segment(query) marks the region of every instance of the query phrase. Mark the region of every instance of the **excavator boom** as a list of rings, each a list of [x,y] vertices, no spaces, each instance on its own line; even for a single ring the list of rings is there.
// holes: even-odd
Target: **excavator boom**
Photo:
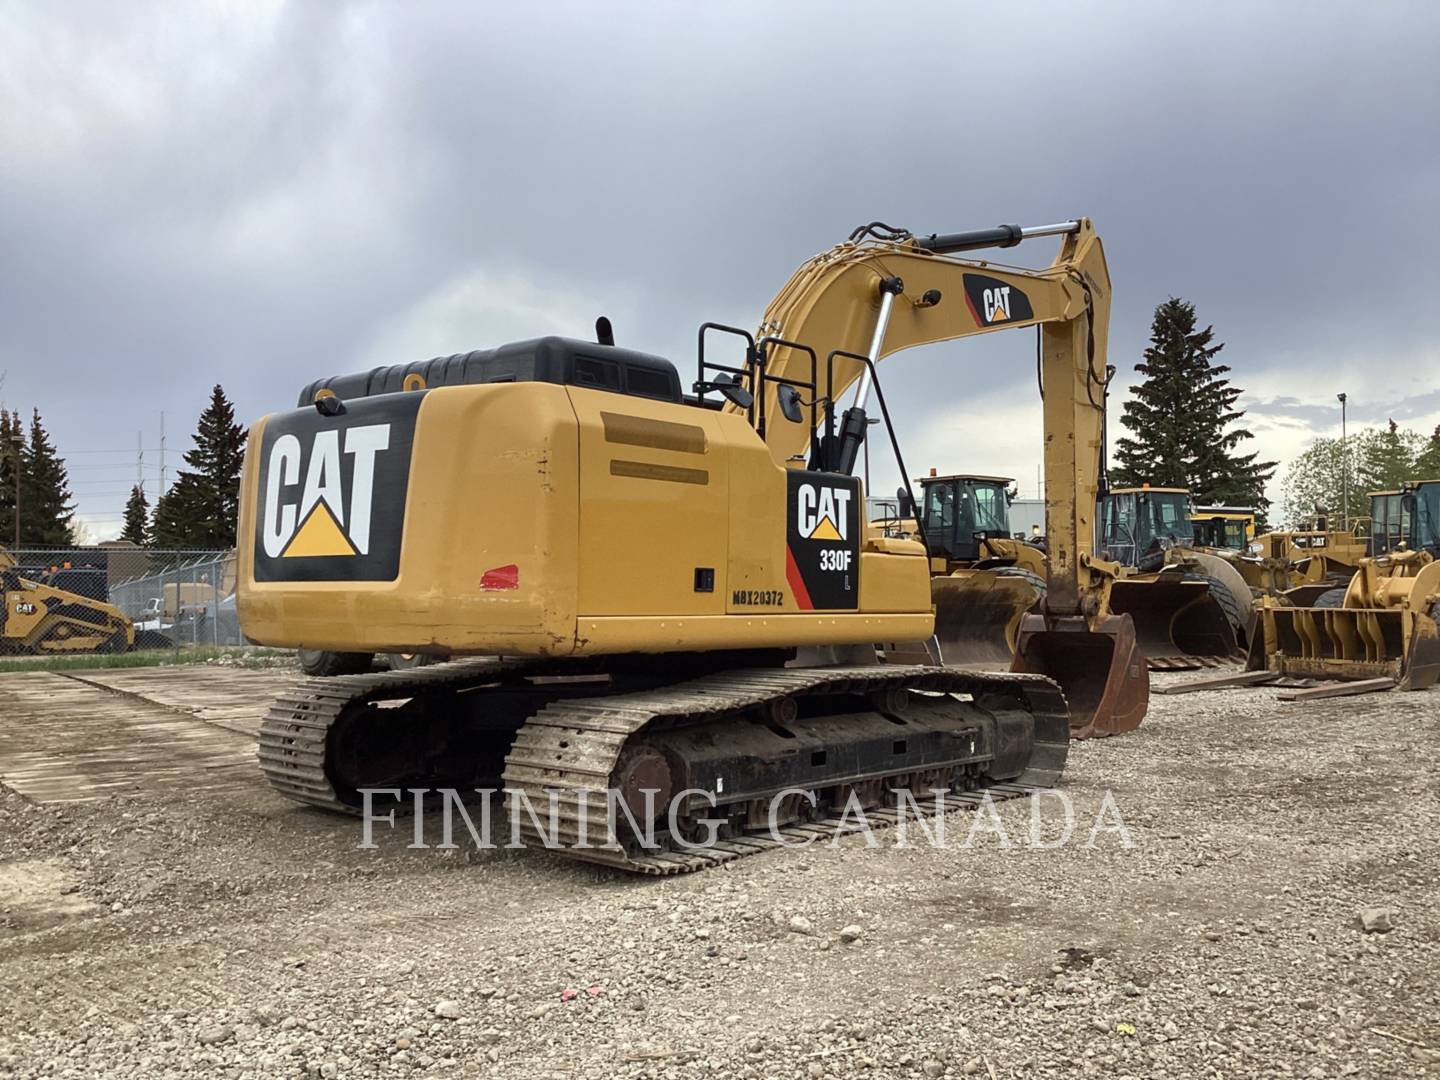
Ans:
[[[775,341],[760,360],[766,375],[803,382],[824,375],[823,392],[836,405],[856,386],[852,405],[839,416],[833,458],[845,471],[868,425],[865,410],[875,384],[875,362],[909,347],[1034,325],[1040,327],[1046,505],[1047,585],[1042,613],[1027,617],[1020,631],[1014,670],[1042,672],[1060,680],[1072,705],[1072,722],[1077,735],[1111,734],[1132,729],[1143,719],[1148,700],[1148,681],[1129,618],[1110,614],[1107,598],[1116,568],[1096,556],[1094,514],[1101,485],[1106,393],[1110,375],[1106,355],[1111,286],[1101,242],[1087,218],[1029,230],[1017,226],[923,238],[876,224],[858,229],[847,242],[804,263],[768,306],[760,331]],[[1061,236],[1061,248],[1048,268],[1033,270],[956,257],[960,253],[1051,235]],[[812,432],[802,424],[772,424],[764,434],[777,463],[802,461],[810,447]],[[954,642],[966,640],[964,609],[937,612],[938,625],[951,628]],[[777,415],[779,386],[770,387],[760,409],[768,415]]]

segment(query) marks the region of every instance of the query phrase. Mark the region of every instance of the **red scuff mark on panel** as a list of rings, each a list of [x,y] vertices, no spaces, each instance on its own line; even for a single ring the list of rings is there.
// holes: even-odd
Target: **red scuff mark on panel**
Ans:
[[[515,563],[486,570],[482,576],[480,585],[481,591],[510,590],[519,589],[519,568]]]

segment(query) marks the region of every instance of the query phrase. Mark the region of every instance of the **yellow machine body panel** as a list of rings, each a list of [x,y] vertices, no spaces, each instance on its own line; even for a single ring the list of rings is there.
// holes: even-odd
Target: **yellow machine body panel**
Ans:
[[[743,415],[543,381],[416,390],[356,399],[332,417],[310,407],[268,417],[252,429],[243,482],[238,603],[245,634],[264,645],[357,651],[554,656],[870,643],[892,636],[927,637],[933,630],[926,559],[921,546],[887,539],[863,522],[863,489],[855,478],[782,469]]]

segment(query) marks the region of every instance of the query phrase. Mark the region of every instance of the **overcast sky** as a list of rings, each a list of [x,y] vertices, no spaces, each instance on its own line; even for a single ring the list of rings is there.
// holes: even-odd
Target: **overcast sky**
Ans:
[[[173,473],[213,383],[224,384],[245,423],[291,402],[313,377],[479,348],[550,332],[589,337],[596,314],[610,314],[621,343],[670,355],[689,378],[696,325],[707,318],[751,326],[796,265],[874,218],[926,232],[1092,216],[1106,243],[1115,288],[1110,357],[1126,376],[1143,348],[1154,306],[1173,294],[1192,300],[1223,341],[1262,453],[1284,459],[1340,425],[1335,393],[1349,392],[1351,426],[1395,420],[1426,432],[1440,422],[1440,269],[1440,3],[732,3],[487,5],[478,3],[35,3],[0,3],[0,395],[9,407],[39,406],[70,468],[81,517],[100,539],[114,534],[134,470],[138,432],[153,499],[163,410]],[[1001,334],[894,357],[881,371],[912,467],[1007,473],[1032,494],[1042,438],[1031,334]],[[1048,263],[1053,241],[1019,248],[1021,261]]]

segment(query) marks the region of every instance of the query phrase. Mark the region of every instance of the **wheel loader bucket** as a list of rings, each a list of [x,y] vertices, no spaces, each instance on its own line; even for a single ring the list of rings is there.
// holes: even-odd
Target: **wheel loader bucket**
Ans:
[[[1014,657],[1022,618],[1034,609],[1042,594],[1028,578],[1007,576],[985,571],[933,578],[931,582],[932,598],[936,612],[935,630],[944,663],[949,666],[982,670],[1009,670]]]
[[[1185,580],[1175,573],[1116,580],[1111,587],[1110,607],[1112,614],[1131,616],[1138,646],[1148,661],[1162,661],[1194,656],[1205,657],[1233,657],[1239,655],[1235,632],[1219,603],[1209,596],[1209,588],[1203,580]]]
[[[1136,729],[1148,710],[1149,674],[1145,656],[1139,651],[1133,620],[1127,615],[1101,616],[1088,623],[1084,617],[1054,618],[1037,614],[1024,616],[1020,629],[1018,647],[1012,670],[1046,675],[1060,684],[1070,709],[1070,734],[1072,738],[1107,737]]]
[[[1440,681],[1440,636],[1433,616],[1406,608],[1301,608],[1266,605],[1262,615],[1263,652],[1263,667],[1281,674],[1312,678],[1348,680],[1392,678],[1400,690],[1424,689]]]

